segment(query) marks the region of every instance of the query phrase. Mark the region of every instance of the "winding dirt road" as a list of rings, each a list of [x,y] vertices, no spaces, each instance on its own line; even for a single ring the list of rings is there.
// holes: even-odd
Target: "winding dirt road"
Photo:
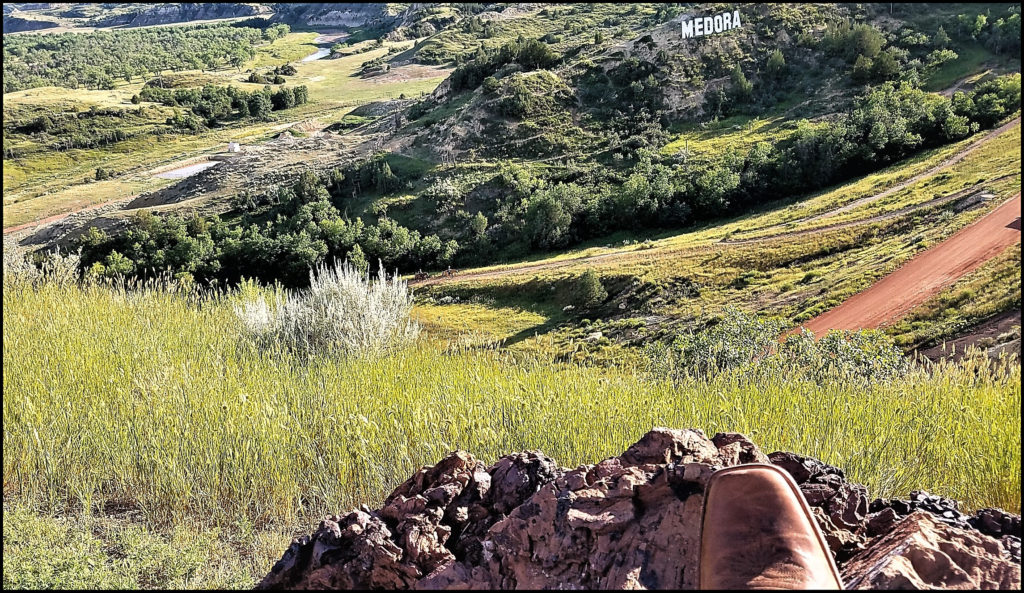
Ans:
[[[901,267],[835,308],[802,325],[817,335],[822,335],[830,329],[851,330],[879,328],[896,320],[1003,251],[1021,240],[1021,195],[1019,193],[988,214],[943,242],[911,259]]]
[[[719,241],[719,244],[740,245],[755,243],[772,239],[790,238],[856,226],[898,218],[912,212],[938,206],[958,200],[969,200],[978,195],[985,199],[990,194],[984,194],[984,184],[979,184],[957,192],[876,216],[802,230],[798,230],[763,238],[731,241]],[[571,267],[583,263],[594,262],[623,255],[632,251],[615,251],[613,252],[554,261],[543,261],[539,263],[521,266],[513,264],[499,269],[458,273],[452,276],[435,275],[421,281],[409,280],[410,286],[428,286],[438,284],[499,278],[511,274],[520,274]],[[1007,175],[993,179],[988,182],[1001,180],[1011,175]]]
[[[511,274],[516,274],[570,267],[581,262],[591,262],[619,256],[631,252],[616,251],[614,252],[554,261],[547,261],[530,265],[475,272],[461,273],[446,277],[439,273],[429,278],[419,281],[409,281],[409,286],[426,286],[451,282],[499,278]],[[512,266],[516,264],[508,264]]]

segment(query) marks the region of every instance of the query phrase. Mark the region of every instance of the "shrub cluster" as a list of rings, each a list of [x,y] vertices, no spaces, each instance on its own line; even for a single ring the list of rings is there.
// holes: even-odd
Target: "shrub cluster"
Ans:
[[[305,356],[338,353],[352,355],[377,355],[395,347],[410,343],[418,335],[418,327],[409,317],[413,303],[412,296],[405,282],[396,275],[389,277],[381,266],[375,281],[347,261],[340,265],[336,260],[332,266],[322,264],[310,273],[310,286],[306,290],[284,294],[276,292],[270,304],[264,295],[246,299],[233,310],[242,325],[244,335],[264,349],[274,350],[281,348]]]
[[[91,228],[79,241],[82,251],[82,266],[93,275],[110,277],[151,275],[165,271],[177,274],[186,273],[200,281],[219,280],[234,283],[244,278],[258,278],[268,281],[279,281],[290,288],[308,283],[308,269],[334,258],[381,260],[387,268],[443,267],[448,264],[459,247],[455,240],[443,241],[436,235],[423,235],[384,216],[375,224],[365,224],[361,218],[348,219],[334,203],[326,186],[344,187],[343,174],[329,175],[326,181],[307,170],[295,185],[257,197],[246,195],[241,198],[243,210],[253,209],[237,223],[228,223],[218,217],[185,219],[176,215],[160,218],[150,214],[140,214],[124,232],[112,237]],[[368,169],[380,165],[371,161]]]
[[[507,64],[514,63],[524,71],[549,68],[559,61],[560,56],[541,40],[528,40],[521,37],[496,49],[489,49],[482,47],[474,54],[471,60],[456,68],[449,78],[452,91],[475,89],[487,77],[492,75]]]
[[[904,376],[909,370],[908,361],[890,337],[878,330],[846,331],[832,331],[818,339],[808,330],[779,339],[789,325],[781,319],[764,319],[729,306],[719,318],[707,327],[696,331],[688,331],[678,336],[669,344],[655,343],[646,347],[650,370],[658,375],[680,380],[687,377],[710,378],[724,372],[735,371],[749,373],[783,373],[816,381],[841,379],[867,384],[891,380]]]
[[[268,120],[272,111],[287,109],[304,104],[308,101],[308,88],[303,85],[295,87],[283,87],[274,92],[268,85],[259,91],[250,92],[231,86],[224,87],[213,85],[206,85],[200,88],[166,89],[155,86],[148,86],[142,89],[138,97],[143,100],[158,102],[164,105],[174,107],[188,107],[189,113],[183,114],[179,113],[168,119],[168,124],[179,129],[186,128],[196,132],[205,125],[211,127],[227,120],[251,117],[260,120]]]

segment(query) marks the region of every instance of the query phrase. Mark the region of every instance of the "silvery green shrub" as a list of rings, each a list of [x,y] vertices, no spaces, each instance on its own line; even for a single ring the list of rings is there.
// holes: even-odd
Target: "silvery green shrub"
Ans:
[[[39,276],[39,270],[28,260],[28,251],[15,240],[11,237],[5,236],[3,239],[3,275],[5,280],[23,279],[34,280]]]
[[[359,272],[350,262],[336,263],[332,265],[322,264],[310,272],[311,283],[308,289],[295,292],[275,292],[270,300],[264,295],[249,296],[233,308],[242,325],[242,332],[261,347],[272,349],[278,347],[304,355],[335,353],[358,355],[374,355],[416,339],[419,327],[409,319],[413,301],[406,282],[396,275],[388,277],[382,266],[375,280]]]
[[[4,279],[9,281],[50,282],[60,284],[77,282],[80,277],[81,252],[63,254],[58,251],[34,256],[28,248],[22,246],[13,237],[4,237],[3,246],[3,271]],[[33,257],[37,260],[38,264],[33,263]]]

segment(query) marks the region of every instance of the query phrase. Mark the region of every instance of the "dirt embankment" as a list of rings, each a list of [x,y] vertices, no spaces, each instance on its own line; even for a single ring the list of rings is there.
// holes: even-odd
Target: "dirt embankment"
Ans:
[[[967,349],[974,346],[988,351],[990,356],[996,356],[1003,352],[1020,354],[1021,342],[1020,332],[1021,322],[1021,310],[1017,309],[997,315],[982,322],[952,338],[932,347],[918,350],[920,354],[933,361],[942,359],[955,360],[962,358]]]
[[[977,221],[961,230],[945,241],[923,252],[867,289],[855,295],[837,307],[802,325],[819,336],[830,330],[878,328],[894,321],[1012,245],[1021,241],[1021,197],[1019,193]]]

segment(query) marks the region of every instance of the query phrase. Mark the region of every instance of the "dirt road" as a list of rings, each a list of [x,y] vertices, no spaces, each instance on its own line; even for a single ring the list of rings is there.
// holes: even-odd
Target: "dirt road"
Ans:
[[[5,236],[6,235],[32,228],[53,224],[61,221],[73,215],[90,212],[115,204],[126,204],[135,198],[135,196],[130,196],[126,198],[119,198],[105,202],[88,206],[81,209],[54,215],[41,219],[2,229]]]
[[[786,239],[814,234],[826,231],[836,230],[896,219],[910,213],[935,207],[959,200],[970,200],[973,196],[992,197],[983,190],[986,184],[1018,175],[1014,173],[992,179],[984,184],[978,184],[969,188],[917,204],[910,205],[890,212],[869,217],[800,230],[795,230],[763,237],[744,239],[722,239],[718,243],[730,245],[745,245],[759,243],[771,240]]]
[[[719,244],[732,245],[752,244],[783,238],[788,238],[894,219],[914,211],[938,206],[962,198],[971,193],[981,191],[982,183],[974,187],[876,216],[807,229],[791,230],[768,236],[748,238],[729,238],[720,240]],[[879,193],[864,197],[838,208],[794,222],[809,222],[829,217],[867,203],[882,199],[914,183],[944,170],[959,162],[966,156],[1006,131],[1020,124],[1019,116],[933,167]],[[585,262],[594,262],[621,255],[622,251],[523,266],[457,274],[451,277],[444,277],[439,274],[422,281],[410,281],[411,286],[426,286],[446,283],[499,278],[505,275],[527,273],[569,267]],[[990,183],[1008,177],[1002,176],[985,182]],[[773,225],[764,229],[776,228],[784,225]]]
[[[983,199],[992,195],[984,193],[984,184],[979,184],[957,192],[866,219],[859,219],[810,229],[793,231],[768,237],[729,241],[724,239],[718,243],[733,245],[739,245],[755,243],[772,239],[790,238],[889,220],[901,217],[909,213],[946,204],[958,200],[969,200],[976,197]],[[421,281],[410,281],[411,286],[425,286],[453,282],[499,278],[506,275],[545,271],[574,266],[584,262],[594,262],[622,255],[631,251],[615,251],[613,252],[554,261],[544,261],[530,265],[456,274],[448,277],[438,274]],[[989,181],[997,181],[1010,176],[1006,175]]]
[[[1001,252],[1021,240],[1021,197],[1019,193],[973,224],[961,230],[945,241],[913,258],[908,262],[864,291],[855,295],[837,307],[802,325],[819,336],[831,329],[858,329],[877,328],[891,323]]]
[[[410,281],[409,286],[427,286],[437,284],[475,280],[499,278],[507,275],[528,273],[537,271],[571,267],[582,262],[592,262],[623,255],[626,251],[616,251],[614,252],[554,261],[547,261],[530,265],[467,273],[457,273],[448,277],[438,274],[421,281]]]

